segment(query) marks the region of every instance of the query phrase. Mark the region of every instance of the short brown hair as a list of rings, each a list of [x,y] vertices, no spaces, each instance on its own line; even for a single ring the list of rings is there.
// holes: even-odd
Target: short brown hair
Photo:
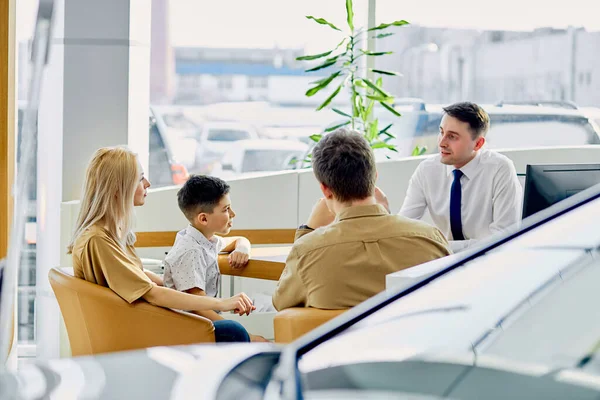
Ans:
[[[212,214],[215,208],[219,203],[223,197],[229,193],[230,187],[226,182],[219,178],[205,175],[191,175],[178,192],[177,194],[179,207],[188,220],[192,221],[199,213],[207,213]]]
[[[490,121],[489,116],[486,111],[476,104],[471,102],[459,102],[443,108],[446,114],[457,119],[462,122],[469,124],[473,140],[477,139],[480,136],[485,136],[490,126]]]
[[[318,181],[331,189],[336,199],[342,202],[348,202],[354,200],[361,200],[373,195],[376,181],[376,166],[373,152],[365,138],[360,133],[343,128],[341,128],[324,136],[313,150],[313,170]]]

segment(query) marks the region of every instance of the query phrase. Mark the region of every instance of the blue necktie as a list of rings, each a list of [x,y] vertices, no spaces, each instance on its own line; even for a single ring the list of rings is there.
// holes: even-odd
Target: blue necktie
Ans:
[[[451,187],[450,204],[450,223],[452,235],[454,240],[465,240],[462,230],[461,207],[462,189],[460,180],[464,173],[456,168],[453,172],[454,176],[454,180]]]

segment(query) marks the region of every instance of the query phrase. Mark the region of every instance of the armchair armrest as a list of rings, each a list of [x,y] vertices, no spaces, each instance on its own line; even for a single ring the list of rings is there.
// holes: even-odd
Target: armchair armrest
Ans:
[[[301,308],[291,308],[283,310],[277,313],[274,319],[274,324],[275,342],[280,343],[289,343],[312,330],[347,311],[347,309],[335,310],[328,310],[313,308]]]
[[[269,280],[278,281],[285,267],[285,263],[280,262],[255,259],[250,259],[246,267],[239,269],[235,269],[230,266],[228,260],[228,254],[219,254],[218,261],[219,267],[221,274],[226,275]]]

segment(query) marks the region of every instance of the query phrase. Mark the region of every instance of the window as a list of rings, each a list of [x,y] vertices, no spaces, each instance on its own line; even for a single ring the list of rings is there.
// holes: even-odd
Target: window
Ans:
[[[305,155],[300,151],[278,150],[245,150],[241,173],[247,172],[264,171],[277,171],[289,168],[289,165],[292,159],[300,159]]]
[[[233,87],[232,77],[230,76],[220,76],[222,77],[218,77],[218,88],[224,90],[231,90]]]
[[[248,87],[252,89],[266,89],[268,86],[268,78],[266,77],[249,77],[248,83]]]
[[[228,142],[241,140],[250,139],[250,135],[247,131],[231,129],[211,129],[208,134],[207,140],[211,141],[215,141]]]

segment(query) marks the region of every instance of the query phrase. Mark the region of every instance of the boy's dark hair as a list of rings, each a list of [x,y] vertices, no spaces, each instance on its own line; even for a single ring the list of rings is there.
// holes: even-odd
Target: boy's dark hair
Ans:
[[[485,136],[490,126],[490,121],[489,116],[486,111],[476,104],[471,102],[459,102],[443,108],[444,112],[448,115],[457,119],[462,122],[469,124],[473,140],[477,139],[480,136]]]
[[[191,175],[178,192],[177,195],[179,207],[188,220],[192,220],[200,213],[212,213],[215,207],[220,201],[222,197],[229,193],[231,187],[224,181],[216,177],[201,175]]]
[[[314,173],[318,181],[331,189],[336,199],[342,202],[348,202],[354,200],[361,200],[373,195],[376,181],[376,166],[373,152],[365,138],[360,133],[343,128],[341,128],[324,136],[317,144],[313,150],[312,159]]]

